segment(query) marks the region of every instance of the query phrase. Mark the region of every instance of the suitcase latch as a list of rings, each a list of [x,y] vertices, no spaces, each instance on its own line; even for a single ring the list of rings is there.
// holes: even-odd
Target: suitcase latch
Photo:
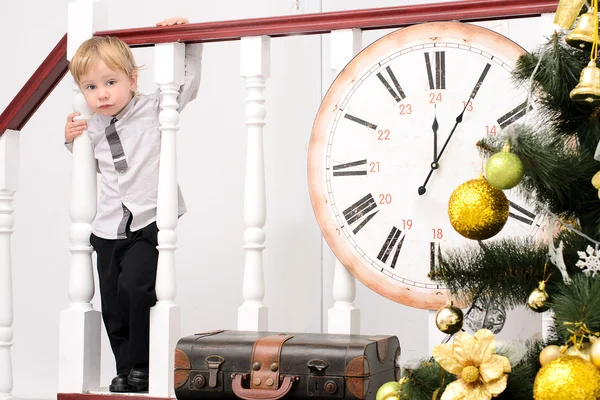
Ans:
[[[319,373],[324,373],[327,368],[329,365],[327,361],[319,359],[312,359],[314,360],[310,360],[307,364],[308,367],[311,372],[321,374]]]
[[[209,379],[208,386],[212,388],[217,387],[217,379],[219,370],[221,365],[225,360],[223,357],[216,355],[211,355],[205,359],[207,367],[209,371]]]

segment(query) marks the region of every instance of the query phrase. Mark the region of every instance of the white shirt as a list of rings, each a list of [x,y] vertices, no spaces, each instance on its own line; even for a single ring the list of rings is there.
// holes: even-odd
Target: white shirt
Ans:
[[[107,239],[118,239],[125,238],[125,225],[131,212],[133,216],[130,231],[139,230],[156,220],[158,179],[159,170],[161,137],[159,117],[161,96],[159,88],[155,93],[151,95],[135,96],[130,102],[116,117],[117,121],[115,125],[125,157],[127,168],[123,171],[117,171],[109,143],[105,134],[106,127],[110,124],[112,117],[97,114],[88,121],[88,131],[101,175],[100,193],[97,210],[93,224],[93,232],[96,236]],[[201,71],[202,44],[186,44],[185,61],[185,81],[177,99],[180,112],[187,103],[195,98],[199,87]],[[187,211],[181,193],[178,189],[179,202],[178,215],[180,216]]]

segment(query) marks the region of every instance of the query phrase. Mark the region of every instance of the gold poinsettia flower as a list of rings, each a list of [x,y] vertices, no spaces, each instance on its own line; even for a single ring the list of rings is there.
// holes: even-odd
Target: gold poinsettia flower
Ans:
[[[447,386],[440,400],[487,400],[497,396],[504,391],[507,385],[507,373],[511,371],[510,363],[507,357],[495,354],[496,344],[493,333],[486,329],[481,329],[472,336],[465,332],[457,334],[453,343],[435,345],[432,351],[435,360],[445,370],[457,376],[457,380]]]

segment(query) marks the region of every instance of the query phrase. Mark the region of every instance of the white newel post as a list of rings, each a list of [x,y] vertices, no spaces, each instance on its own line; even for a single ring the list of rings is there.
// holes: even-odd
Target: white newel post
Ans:
[[[58,388],[60,393],[79,393],[99,388],[100,380],[100,334],[101,330],[100,311],[94,310],[91,303],[95,290],[92,260],[93,249],[90,244],[89,240],[92,229],[92,224],[96,211],[96,202],[97,190],[96,175],[97,167],[90,139],[86,131],[73,141],[70,219],[73,221],[69,233],[71,258],[70,272],[67,292],[70,303],[67,309],[61,312],[59,338],[59,384]],[[78,119],[89,120],[92,115],[81,93],[77,90],[72,108],[81,114]]]
[[[260,37],[245,37],[241,39],[241,74],[246,80],[247,95],[245,112],[248,137],[247,148],[244,203],[244,219],[246,227],[244,234],[245,263],[243,287],[243,295],[244,303],[238,309],[238,330],[266,331],[268,326],[268,308],[263,304],[264,294],[263,251],[265,247],[266,234],[263,228],[266,221],[266,200],[263,131],[265,123],[266,111],[264,91],[269,74],[270,62],[270,38],[266,36]]]
[[[91,303],[95,289],[93,273],[92,256],[93,250],[89,242],[96,205],[97,190],[96,175],[97,167],[89,136],[85,132],[73,141],[70,218],[72,223],[69,233],[71,258],[68,287],[69,307],[60,313],[59,344],[59,370],[58,393],[80,393],[90,390],[98,389],[100,384],[100,344],[101,322],[100,311],[94,310]],[[77,48],[97,30],[105,29],[107,25],[107,10],[102,2],[95,0],[78,0],[68,5],[68,32],[67,59],[71,60]],[[93,116],[77,87],[72,108],[81,114],[78,118],[88,120]]]
[[[360,334],[360,310],[356,308],[354,302],[356,295],[356,285],[354,276],[344,267],[336,257],[333,282],[333,290],[334,306],[328,310],[328,333],[356,334]],[[362,31],[358,29],[333,30],[330,35],[330,66],[336,75],[343,69],[362,48]]]
[[[159,252],[156,281],[157,304],[150,311],[150,367],[149,394],[154,397],[174,397],[173,385],[174,353],[177,341],[180,337],[181,323],[181,310],[175,303],[176,292],[175,269],[175,252],[177,245],[178,201],[177,158],[177,149],[176,134],[178,130],[179,116],[177,98],[180,86],[184,83],[185,73],[185,43],[165,43],[155,45],[155,81],[160,87],[162,99],[159,117],[161,128],[161,146],[157,206],[158,248]]]
[[[10,349],[12,345],[13,333],[12,325],[13,321],[12,263],[11,256],[11,239],[14,223],[12,203],[15,191],[18,190],[19,168],[20,159],[19,154],[19,132],[8,130],[0,138],[0,272],[0,400],[12,399],[13,375]]]

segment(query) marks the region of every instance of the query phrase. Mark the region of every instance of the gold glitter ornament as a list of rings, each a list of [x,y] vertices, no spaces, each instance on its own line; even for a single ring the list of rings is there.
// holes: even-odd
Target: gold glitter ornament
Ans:
[[[534,289],[531,293],[528,298],[527,304],[530,309],[535,312],[540,313],[547,311],[549,308],[548,302],[550,297],[545,288],[545,282],[540,280],[538,288]]]
[[[383,384],[378,390],[376,394],[376,400],[400,400],[401,384],[397,381],[391,381]]]
[[[484,240],[492,237],[498,233],[504,227],[509,215],[509,203],[506,197],[502,191],[493,187],[481,175],[479,178],[467,181],[456,188],[450,197],[448,208],[448,213],[451,224],[458,233],[467,238],[475,240]]]
[[[594,367],[590,362],[576,356],[563,356],[549,363],[540,369],[537,374],[534,383],[534,400],[596,400],[600,395],[600,371]]]
[[[560,347],[556,345],[549,345],[544,348],[540,353],[539,357],[540,365],[544,366],[558,358],[562,356],[563,355],[560,350]]]
[[[560,0],[555,13],[553,22],[558,25],[565,29],[570,29],[577,18],[582,8],[585,3],[585,0]]]
[[[486,179],[490,185],[498,189],[503,190],[511,189],[520,183],[524,173],[523,163],[516,154],[510,152],[510,145],[507,143],[503,146],[502,151],[491,156],[487,162],[486,167]]]
[[[448,334],[453,334],[461,330],[463,325],[464,316],[462,310],[454,305],[451,301],[447,301],[447,304],[438,310],[436,314],[435,321],[437,328],[442,332]]]

